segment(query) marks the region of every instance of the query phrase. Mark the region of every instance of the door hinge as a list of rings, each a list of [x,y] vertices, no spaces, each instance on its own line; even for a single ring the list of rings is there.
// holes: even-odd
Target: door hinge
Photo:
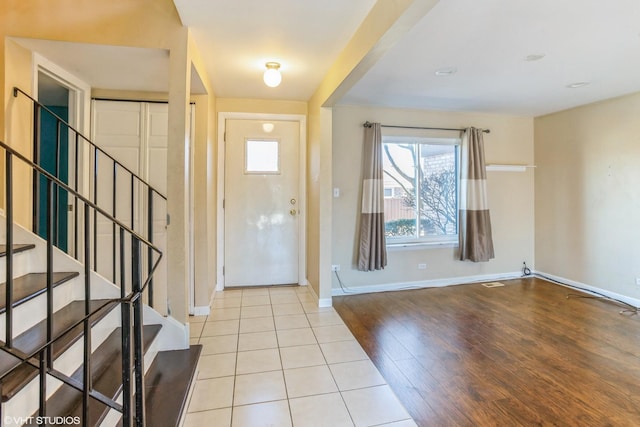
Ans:
[[[224,277],[225,273],[225,266],[222,266],[222,274]]]
[[[223,134],[223,141],[226,142],[226,130]]]
[[[223,199],[222,202],[222,208],[225,209],[225,199]]]

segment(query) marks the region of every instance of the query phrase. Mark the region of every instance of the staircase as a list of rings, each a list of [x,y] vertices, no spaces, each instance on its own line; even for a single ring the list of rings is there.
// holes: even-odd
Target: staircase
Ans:
[[[201,346],[180,349],[184,345],[178,338],[185,332],[176,321],[161,315],[142,301],[153,302],[149,292],[153,274],[163,254],[148,240],[112,216],[107,211],[0,141],[0,153],[5,152],[5,215],[0,217],[0,258],[0,299],[0,351],[0,422],[2,426],[36,425],[129,426],[178,426],[196,373]],[[48,238],[44,239],[13,222],[13,201],[16,184],[14,177],[14,161],[31,168],[35,179],[44,176],[47,183]],[[55,247],[53,227],[54,196],[64,190],[82,213],[74,257]],[[113,223],[113,248],[99,248],[95,243],[95,219],[97,214]],[[107,279],[91,269],[102,250],[112,253],[114,277]],[[37,108],[44,108],[31,98]],[[116,285],[116,270],[120,279]]]

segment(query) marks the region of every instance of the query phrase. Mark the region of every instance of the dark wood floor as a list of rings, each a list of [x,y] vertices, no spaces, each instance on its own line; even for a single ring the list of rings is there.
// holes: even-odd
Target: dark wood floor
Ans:
[[[621,315],[618,305],[598,300],[566,297],[570,289],[534,278],[504,281],[505,287],[486,288],[479,284],[339,297],[334,298],[334,306],[419,426],[508,426],[531,425],[584,426],[640,426],[640,316]]]

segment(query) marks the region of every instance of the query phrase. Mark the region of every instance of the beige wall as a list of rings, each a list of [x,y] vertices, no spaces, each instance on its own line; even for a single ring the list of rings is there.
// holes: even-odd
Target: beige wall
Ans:
[[[388,267],[379,272],[360,272],[355,269],[358,214],[359,210],[363,130],[363,122],[368,121],[408,126],[425,126],[455,128],[473,126],[490,129],[491,133],[485,136],[485,148],[487,164],[533,164],[533,119],[509,116],[436,112],[366,107],[339,106],[333,109],[333,187],[340,188],[340,197],[333,199],[332,263],[341,265],[340,277],[348,287],[384,285],[518,272],[524,260],[531,266],[534,256],[534,173],[531,168],[524,172],[488,172],[488,193],[496,258],[486,263],[461,262],[455,259],[456,248],[400,249],[388,251]],[[417,270],[418,263],[427,263],[427,270]],[[335,277],[333,287],[339,287]]]
[[[307,167],[308,222],[307,259],[308,280],[323,304],[328,304],[331,296],[331,275],[332,243],[331,239],[332,219],[331,179],[332,175],[332,107],[412,26],[436,4],[438,0],[378,0],[346,46],[331,67],[309,102],[308,112]]]
[[[216,249],[215,242],[216,210],[215,199],[213,204],[209,194],[215,196],[215,170],[213,169],[214,159],[209,157],[214,154],[215,128],[213,114],[215,110],[215,100],[211,106],[207,95],[199,95],[190,97],[195,104],[196,123],[195,127],[194,164],[194,189],[195,209],[194,214],[195,272],[195,285],[194,306],[199,307],[208,307],[215,289],[215,283]],[[208,125],[210,116],[212,127]]]
[[[3,109],[0,115],[0,138],[30,157],[32,152],[30,139],[31,127],[23,117],[30,117],[30,109],[24,99],[15,101],[10,90],[16,85],[30,94],[32,89],[32,63],[31,52],[12,41],[11,37],[17,37],[126,46],[164,48],[177,50],[186,48],[185,30],[182,26],[171,0],[138,0],[134,1],[118,0],[111,2],[79,2],[72,0],[62,0],[54,2],[39,0],[24,2],[11,0],[0,2],[0,81],[0,98],[3,102]],[[17,200],[15,220],[23,225],[30,226],[30,196],[27,191],[15,192],[23,197]]]
[[[640,287],[635,285],[635,278],[640,276],[638,261],[640,257],[640,230],[637,219],[640,208],[640,168],[637,163],[640,158],[640,94],[635,94],[540,117],[535,119],[536,201],[536,270],[633,298],[640,298]]]
[[[215,140],[215,99],[206,75],[202,61],[188,29],[183,26],[171,0],[116,0],[108,2],[79,2],[75,0],[61,0],[54,2],[43,0],[24,2],[12,0],[0,3],[0,35],[4,41],[0,45],[0,97],[3,101],[3,109],[0,115],[0,137],[26,146],[22,135],[30,134],[30,128],[24,123],[19,128],[8,122],[17,111],[12,104],[11,87],[18,85],[26,90],[31,90],[31,54],[11,41],[10,37],[19,37],[121,46],[168,49],[170,53],[168,98],[169,104],[168,193],[169,198],[168,209],[172,221],[168,229],[169,246],[166,253],[168,265],[169,281],[176,284],[169,289],[172,315],[181,322],[186,322],[187,293],[185,286],[187,274],[185,252],[187,239],[186,182],[184,157],[191,70],[195,67],[210,95],[204,103],[208,108],[208,124],[203,134],[198,134],[200,142],[196,147],[198,154],[197,172],[198,183],[204,185],[196,190],[199,213],[205,212],[206,220],[197,227],[210,240],[196,245],[209,251],[200,261],[200,265],[207,263],[200,271],[215,270],[215,234],[215,211],[206,213],[214,204],[215,174],[212,169],[215,164],[215,152],[212,145]],[[204,305],[208,305],[214,284],[212,276],[201,282],[203,292],[196,292],[196,298]],[[27,209],[20,208],[18,221],[26,225],[30,221]],[[29,191],[22,191],[25,207],[30,203]]]
[[[7,96],[4,100],[4,110],[2,116],[6,121],[6,127],[1,140],[28,158],[32,158],[33,149],[32,128],[32,103],[24,96],[14,97],[12,91],[14,86],[22,88],[28,93],[31,89],[33,72],[32,67],[32,56],[31,52],[9,39],[5,39],[3,44],[5,49],[5,56],[8,60],[5,69],[4,92]],[[25,188],[32,189],[32,173],[21,161],[14,160],[14,176],[16,183],[14,190],[14,218],[16,222],[30,229],[32,221],[32,200],[30,191],[24,191],[20,183],[24,183]],[[4,182],[4,169],[3,167],[0,182]],[[4,207],[4,194],[2,194],[1,203]],[[1,161],[4,165],[4,152]]]
[[[218,98],[216,104],[217,112],[231,112],[277,114],[292,114],[307,115],[307,103],[299,101],[276,100],[229,98]]]
[[[3,41],[0,46],[0,99],[4,100],[5,106],[11,95],[5,90],[14,84],[9,72],[16,65],[6,57],[12,52],[6,51],[7,37],[17,37],[126,46],[175,49],[184,44],[184,30],[171,0],[118,0],[107,2],[79,2],[75,0],[61,0],[53,2],[46,0],[35,0],[27,2],[11,0],[0,2],[0,35]],[[5,136],[4,113],[0,118],[0,135]],[[30,74],[29,85],[23,90],[30,90]]]

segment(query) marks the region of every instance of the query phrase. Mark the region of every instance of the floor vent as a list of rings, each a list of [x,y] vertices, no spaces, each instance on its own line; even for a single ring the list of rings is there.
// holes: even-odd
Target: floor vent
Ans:
[[[482,285],[488,288],[501,287],[505,286],[503,283],[499,282],[489,282],[487,283],[483,283]]]

